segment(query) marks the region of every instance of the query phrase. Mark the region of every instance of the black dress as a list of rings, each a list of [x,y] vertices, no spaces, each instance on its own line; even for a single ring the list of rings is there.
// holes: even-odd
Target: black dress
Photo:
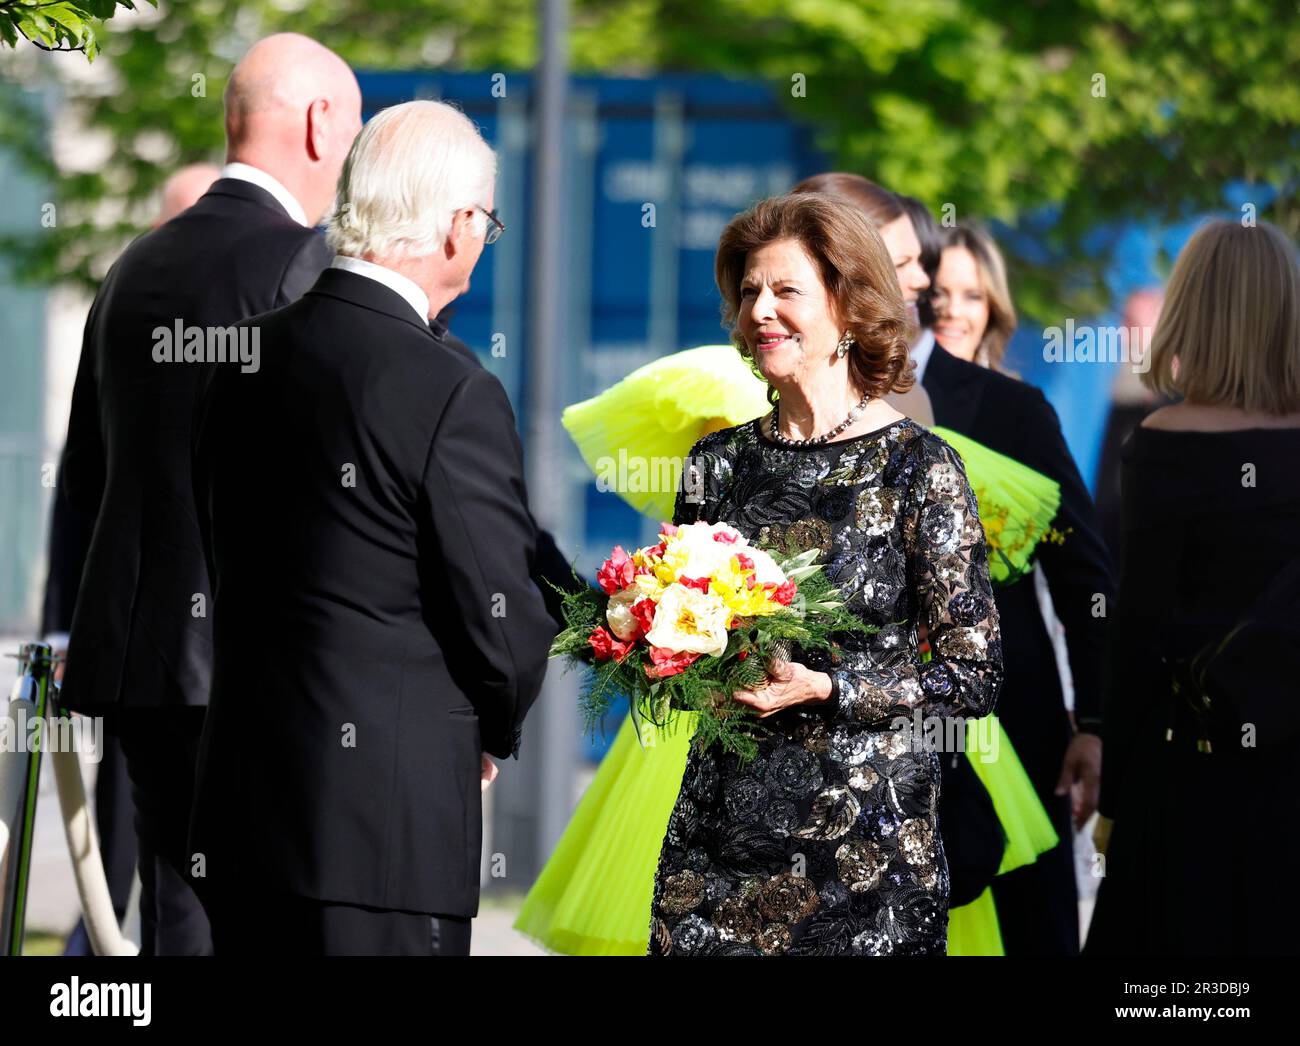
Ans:
[[[868,434],[814,448],[784,449],[762,435],[759,421],[711,434],[694,446],[674,522],[729,522],[752,541],[795,552],[814,547],[851,607],[879,632],[846,638],[834,664],[822,653],[796,651],[793,660],[832,674],[837,690],[826,704],[791,707],[761,721],[771,732],[760,739],[758,757],[742,768],[736,756],[693,743],[655,876],[648,954],[942,954],[946,951],[948,872],[937,824],[939,757],[897,729],[898,719],[936,715],[983,716],[993,709],[1002,674],[1001,645],[977,509],[959,457],[946,442],[907,419]],[[914,627],[925,621],[934,656],[922,663]]]
[[[1300,553],[1300,430],[1250,430],[1215,433],[1137,429],[1125,446],[1122,477],[1125,521],[1124,560],[1107,673],[1101,813],[1115,819],[1085,954],[1294,954],[1300,946],[1300,912],[1291,891],[1300,874],[1300,810],[1294,774],[1298,690],[1295,645],[1279,644],[1235,669],[1227,685],[1266,703],[1267,714],[1249,717],[1281,725],[1257,731],[1218,697],[1208,718],[1192,714],[1186,700],[1171,693],[1175,678],[1184,694],[1189,690],[1182,663],[1199,650],[1217,648],[1251,605]]]

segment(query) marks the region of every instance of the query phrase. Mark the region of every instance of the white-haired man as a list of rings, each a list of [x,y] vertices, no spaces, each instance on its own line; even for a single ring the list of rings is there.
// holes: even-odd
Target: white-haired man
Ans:
[[[110,718],[117,728],[131,781],[140,856],[142,954],[208,954],[212,950],[207,919],[195,892],[187,836],[197,751],[212,673],[211,596],[193,500],[190,441],[195,396],[212,359],[237,321],[297,299],[329,263],[330,254],[315,226],[332,200],[339,171],[361,124],[361,95],[356,79],[342,59],[318,43],[298,34],[275,34],[254,44],[229,77],[224,99],[228,163],[200,200],[132,243],[109,271],[87,319],[62,468],[66,509],[94,526],[84,563],[67,564],[67,578],[78,578],[62,696],[66,708]]]
[[[487,370],[446,345],[431,318],[466,289],[481,250],[503,228],[492,213],[496,158],[464,114],[443,103],[418,101],[384,110],[365,127],[347,159],[339,185],[339,208],[327,236],[339,256],[300,302],[249,321],[260,330],[263,363],[257,372],[220,371],[203,402],[195,468],[215,593],[215,674],[200,758],[191,846],[204,865],[217,954],[269,950],[316,954],[468,954],[470,919],[478,909],[483,787],[496,770],[486,755],[517,755],[522,719],[541,688],[554,624],[531,577],[537,537],[526,503],[520,446],[505,390]],[[455,935],[436,944],[435,925]]]

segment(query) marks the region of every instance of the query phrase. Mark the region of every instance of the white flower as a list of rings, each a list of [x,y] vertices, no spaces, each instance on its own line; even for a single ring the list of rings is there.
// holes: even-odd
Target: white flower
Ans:
[[[719,597],[674,583],[664,590],[658,604],[653,624],[646,636],[647,643],[678,653],[687,652],[720,656],[726,648],[728,639],[726,626],[730,613]]]
[[[770,554],[750,545],[737,529],[725,523],[708,524],[698,523],[679,526],[669,549],[678,577],[700,578],[713,576],[726,570],[734,554],[743,553],[754,561],[757,583],[764,584],[770,582],[780,586],[787,579]],[[717,540],[718,533],[733,540]]]
[[[610,597],[606,615],[610,630],[619,640],[628,641],[633,639],[639,626],[630,608],[633,604],[645,596],[636,586],[629,586]]]
[[[773,583],[779,586],[787,580],[786,576],[769,553],[763,550],[748,547],[743,550],[754,562],[756,582],[760,584]]]
[[[726,524],[712,524],[698,523],[684,525],[679,528],[670,545],[669,552],[678,577],[685,576],[695,578],[708,577],[723,568],[737,546],[742,544],[743,539],[738,532]],[[717,541],[713,536],[716,532],[734,537],[735,541]]]

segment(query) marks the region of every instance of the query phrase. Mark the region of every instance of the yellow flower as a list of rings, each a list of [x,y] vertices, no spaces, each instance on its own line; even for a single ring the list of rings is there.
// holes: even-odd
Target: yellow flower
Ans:
[[[633,583],[639,593],[638,598],[649,598],[657,602],[666,588],[673,583],[671,578],[665,581],[657,574],[643,574],[636,576]]]
[[[749,587],[749,579],[755,575],[755,570],[741,567],[737,556],[733,555],[725,568],[717,572],[711,580],[710,591],[716,593],[734,616],[741,617],[767,616],[780,610],[782,606],[771,599],[771,592],[756,581],[753,587]]]

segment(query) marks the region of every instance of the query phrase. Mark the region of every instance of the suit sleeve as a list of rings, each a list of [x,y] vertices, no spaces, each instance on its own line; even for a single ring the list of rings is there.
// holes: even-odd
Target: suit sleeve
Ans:
[[[532,575],[542,595],[548,612],[560,631],[566,627],[562,611],[562,598],[553,585],[570,593],[580,592],[592,586],[576,576],[570,561],[564,556],[551,532],[537,527],[534,519],[534,526],[537,531],[537,543]],[[478,356],[461,340],[447,330],[441,337],[442,344],[461,356],[476,369],[483,369]],[[448,310],[444,309],[437,318],[439,323],[445,324]]]
[[[219,421],[219,409],[216,404],[224,372],[211,366],[201,374],[196,384],[191,433],[191,477],[196,518],[209,582],[209,595],[215,592],[217,579],[212,538],[212,517],[213,513],[212,482],[215,448],[222,446],[220,438],[213,435]]]
[[[501,758],[518,753],[522,721],[542,687],[555,626],[531,574],[536,558],[537,535],[526,501],[522,453],[510,404],[499,381],[484,369],[469,372],[454,390],[432,440],[424,475],[424,490],[448,591],[434,594],[434,604],[450,604],[463,631],[465,643],[445,653],[473,682],[484,750]]]
[[[1066,444],[1056,412],[1040,391],[1034,388],[1033,406],[1026,418],[1023,461],[1058,482],[1062,498],[1053,527],[1064,536],[1060,544],[1045,539],[1037,549],[1056,613],[1064,627],[1075,696],[1075,720],[1081,732],[1100,732],[1103,670],[1110,613],[1116,588],[1109,553],[1101,535],[1096,509]]]
[[[537,533],[538,538],[532,576],[542,594],[548,612],[559,630],[566,627],[562,611],[562,598],[552,585],[571,593],[581,592],[591,587],[590,583],[576,576],[573,568],[559,548],[552,534],[548,531],[538,528]]]
[[[313,229],[291,257],[283,273],[277,290],[273,307],[279,308],[296,301],[312,287],[322,272],[330,265],[333,255],[321,234]]]
[[[68,431],[60,469],[63,498],[67,499],[67,509],[90,522],[91,528],[98,514],[106,482],[106,454],[102,431],[95,345],[99,297],[89,311],[84,331],[82,349],[73,391]],[[107,291],[107,281],[101,296]]]
[[[65,464],[60,462],[53,500],[48,551],[49,569],[42,610],[41,635],[70,633],[76,598],[94,527],[94,516],[87,516],[70,502],[66,494],[64,475]]]

